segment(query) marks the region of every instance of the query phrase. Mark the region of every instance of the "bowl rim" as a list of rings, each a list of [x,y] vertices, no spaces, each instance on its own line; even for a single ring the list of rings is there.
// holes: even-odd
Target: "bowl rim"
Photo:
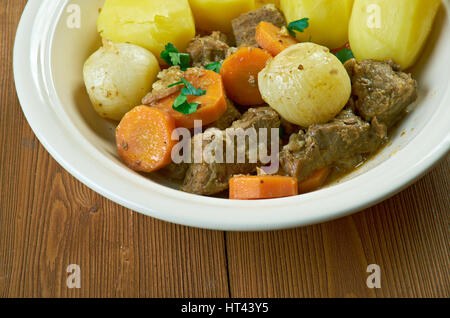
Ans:
[[[27,3],[17,30],[13,56],[13,66],[16,89],[23,112],[34,133],[45,148],[59,164],[77,179],[90,188],[108,199],[137,212],[170,222],[194,227],[218,230],[245,231],[275,230],[309,225],[339,218],[371,206],[397,193],[412,183],[450,151],[450,132],[444,119],[450,119],[450,107],[443,107],[450,104],[450,80],[447,84],[447,88],[441,105],[419,134],[394,155],[370,170],[355,178],[322,190],[299,196],[279,199],[252,201],[238,201],[198,196],[171,189],[150,180],[109,159],[96,148],[85,140],[63,109],[53,85],[50,65],[52,41],[56,26],[49,13],[56,15],[61,14],[69,0],[32,0]],[[399,163],[406,168],[401,170],[395,169]],[[381,168],[385,169],[388,173],[379,173]],[[444,2],[448,13],[449,6]],[[442,134],[447,128],[447,135]]]

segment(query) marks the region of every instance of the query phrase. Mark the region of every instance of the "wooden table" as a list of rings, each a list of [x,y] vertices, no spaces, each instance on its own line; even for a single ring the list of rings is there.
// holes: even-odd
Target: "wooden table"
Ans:
[[[17,25],[26,0],[5,0],[0,7],[1,44],[0,87],[1,194],[0,211],[0,297],[277,297],[450,297],[449,270],[449,166],[450,160],[448,156],[420,181],[401,193],[383,203],[354,215],[332,222],[298,229],[260,233],[236,233],[202,230],[170,224],[136,213],[111,202],[85,187],[59,166],[39,143],[25,120],[15,93],[12,70],[12,48]],[[366,285],[368,264],[378,264],[381,268],[381,289],[369,289]],[[69,289],[66,285],[68,264],[79,264],[81,271],[81,289]]]

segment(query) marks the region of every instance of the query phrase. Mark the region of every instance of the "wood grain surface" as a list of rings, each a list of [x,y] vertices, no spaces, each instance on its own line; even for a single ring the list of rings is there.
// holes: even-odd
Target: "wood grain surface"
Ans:
[[[324,224],[290,230],[259,233],[228,233],[195,229],[166,223],[128,210],[98,195],[80,183],[59,166],[39,143],[25,120],[15,93],[12,69],[12,51],[15,31],[26,0],[3,0],[0,9],[1,42],[0,89],[1,194],[0,211],[0,297],[446,297],[450,297],[449,266],[449,251],[450,173],[448,156],[423,178],[411,187],[383,203],[352,216]],[[368,274],[366,269],[369,264],[378,264],[381,268],[381,289],[370,289],[365,285]],[[79,264],[81,269],[81,289],[69,289],[66,285],[68,264]]]

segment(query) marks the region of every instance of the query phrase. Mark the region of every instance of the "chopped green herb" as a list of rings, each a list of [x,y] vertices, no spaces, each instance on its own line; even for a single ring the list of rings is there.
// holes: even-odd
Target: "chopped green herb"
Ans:
[[[196,88],[184,78],[181,78],[181,81],[170,85],[167,87],[173,87],[179,85],[184,85],[179,96],[176,98],[172,107],[173,109],[186,115],[190,114],[195,113],[200,105],[199,103],[189,103],[187,97],[188,96],[202,96],[206,94],[206,90],[203,90],[199,88]]]
[[[170,53],[179,53],[178,49],[173,45],[174,44],[169,43],[165,46],[165,51],[164,49],[161,53],[161,57],[167,64],[171,65],[172,63],[171,56],[170,58]]]
[[[169,88],[183,84],[185,84],[181,81],[174,83],[168,86],[168,88]]]
[[[173,108],[177,111],[185,115],[187,115],[195,113],[200,105],[199,103],[190,103],[186,102],[176,107],[178,108]]]
[[[217,73],[220,73],[221,65],[222,67],[222,62],[214,62],[216,63],[211,63],[206,66],[206,69],[209,70],[213,71]]]
[[[206,90],[203,90],[199,88],[195,88],[193,85],[183,78],[182,77],[181,81],[185,84],[185,88],[182,89],[182,93],[185,95],[200,96],[202,96],[206,94]]]
[[[179,65],[181,70],[184,71],[186,71],[190,66],[190,55],[186,53],[170,53],[170,55],[172,62],[173,65]]]
[[[351,50],[347,48],[344,48],[335,54],[338,59],[344,64],[346,61],[351,59],[355,57],[354,56]]]
[[[176,47],[173,44],[169,43],[165,46],[165,50],[161,52],[161,58],[170,66],[180,66],[181,71],[186,71],[187,69],[190,65],[190,55],[186,53],[180,53]]]
[[[173,105],[173,109],[185,115],[191,114],[196,112],[200,104],[198,103],[189,103],[187,100],[187,96],[182,94],[180,94],[175,100]]]
[[[287,27],[287,28],[289,32],[292,37],[296,37],[296,35],[295,31],[302,32],[309,27],[309,18],[304,18],[299,20],[291,22]]]
[[[179,107],[185,103],[187,102],[187,96],[186,96],[182,94],[180,94],[175,100],[173,105],[174,109]]]
[[[180,85],[184,85],[186,87],[182,88],[182,94],[188,96],[186,95],[198,96],[202,96],[206,94],[206,90],[203,90],[199,88],[196,88],[184,78],[181,78],[181,81],[175,83],[168,86],[168,88],[169,88]]]

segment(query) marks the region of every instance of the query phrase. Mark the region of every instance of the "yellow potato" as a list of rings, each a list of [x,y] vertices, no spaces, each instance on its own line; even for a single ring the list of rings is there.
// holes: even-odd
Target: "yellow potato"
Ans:
[[[189,42],[195,35],[195,25],[191,10],[189,6],[188,0],[106,0],[103,7],[98,20],[98,30],[102,37],[116,42],[136,44],[147,49],[158,57],[165,46],[169,42],[175,45],[179,50],[184,50]]]
[[[221,31],[225,33],[232,33],[231,21],[242,14],[252,10],[255,8],[255,0],[189,0],[195,19],[197,29],[205,31]]]
[[[258,8],[268,4],[273,4],[277,6],[278,8],[280,4],[280,0],[256,0],[256,7]]]
[[[297,32],[297,39],[302,42],[310,41],[327,47],[333,49],[343,46],[348,40],[348,25],[352,10],[353,0],[281,0],[281,9],[285,15],[288,23],[304,18],[309,18],[310,27],[302,33]]]
[[[372,59],[381,60],[392,59],[404,69],[413,65],[417,59],[426,40],[430,32],[436,13],[442,0],[355,0],[354,10],[350,22],[349,33],[350,43],[355,56],[358,60],[367,59]]]
[[[281,117],[291,123],[304,127],[308,127],[313,124],[325,123],[331,120],[343,109],[350,97],[351,91],[351,82],[349,76],[342,63],[325,47],[312,43],[300,43],[292,46],[282,52],[272,59],[258,75],[258,83],[261,94],[264,100],[281,115]]]

